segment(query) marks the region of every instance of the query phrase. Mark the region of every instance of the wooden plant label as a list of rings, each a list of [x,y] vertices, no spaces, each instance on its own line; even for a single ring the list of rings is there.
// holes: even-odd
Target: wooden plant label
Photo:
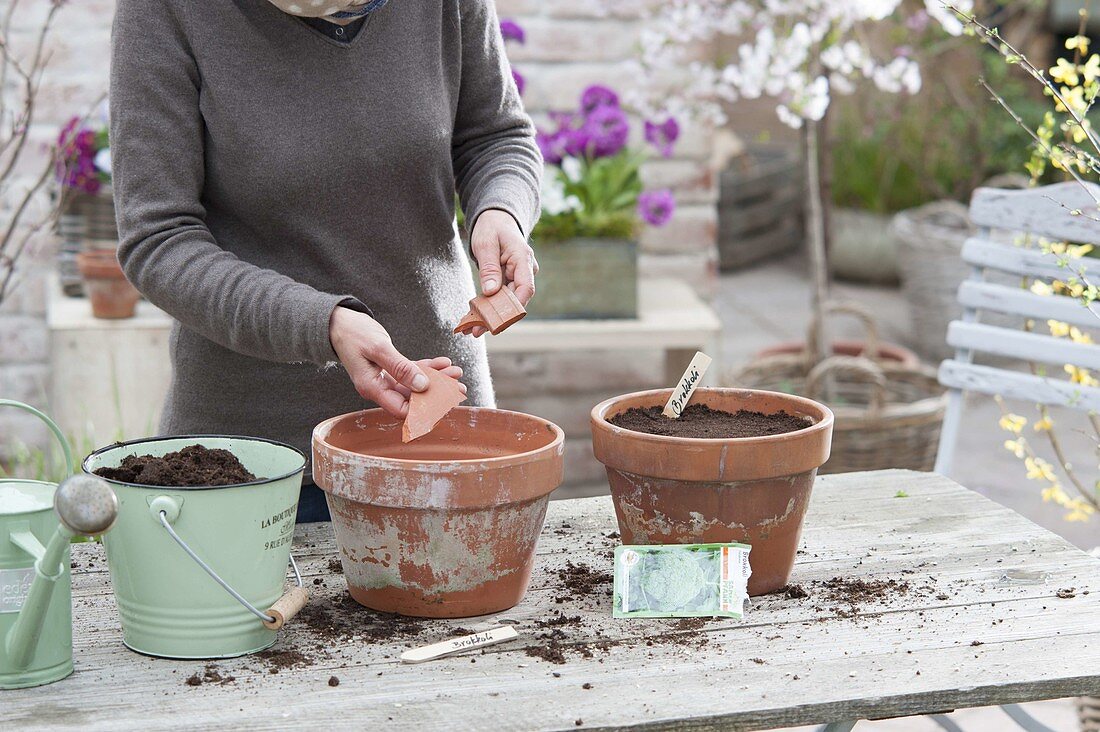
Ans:
[[[665,416],[673,418],[679,418],[690,400],[695,390],[712,362],[712,358],[701,352],[697,352],[679,381],[663,410]]]
[[[515,638],[519,635],[513,626],[505,625],[482,632],[455,638],[403,652],[400,657],[403,663],[420,663],[463,651],[504,642]]]

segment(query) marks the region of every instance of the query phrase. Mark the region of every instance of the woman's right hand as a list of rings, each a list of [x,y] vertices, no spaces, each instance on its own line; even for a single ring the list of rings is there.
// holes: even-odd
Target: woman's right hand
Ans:
[[[331,315],[329,334],[333,349],[348,373],[358,393],[365,399],[372,401],[394,417],[404,418],[408,411],[408,399],[412,391],[420,392],[427,389],[429,382],[422,369],[433,368],[455,379],[461,378],[463,372],[446,357],[427,359],[415,363],[396,351],[389,335],[377,321],[368,315],[343,307],[336,307]],[[466,387],[460,384],[464,393]]]

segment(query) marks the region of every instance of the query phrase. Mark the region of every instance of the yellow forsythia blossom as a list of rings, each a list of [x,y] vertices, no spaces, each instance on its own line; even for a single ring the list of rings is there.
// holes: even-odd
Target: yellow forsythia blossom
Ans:
[[[1065,364],[1064,369],[1070,376],[1071,382],[1086,386],[1093,387],[1100,385],[1100,382],[1090,374],[1088,370],[1069,364]]]
[[[1057,479],[1054,473],[1052,464],[1040,458],[1027,457],[1025,460],[1025,466],[1027,470],[1027,478],[1031,480],[1044,480],[1053,484],[1057,484]]]
[[[1070,325],[1067,323],[1051,319],[1046,322],[1050,330],[1051,335],[1055,337],[1067,337],[1070,333]]]
[[[1023,417],[1015,414],[1007,414],[1002,416],[999,422],[999,426],[1004,430],[1019,435],[1027,424],[1027,420]]]

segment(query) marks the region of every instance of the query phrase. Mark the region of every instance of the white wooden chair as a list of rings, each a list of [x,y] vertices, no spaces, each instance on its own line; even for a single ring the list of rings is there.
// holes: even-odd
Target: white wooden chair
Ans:
[[[1100,327],[1100,306],[1087,307],[1074,298],[1043,296],[1017,286],[986,282],[986,272],[997,271],[1046,281],[1067,280],[1083,267],[1088,281],[1100,285],[1100,260],[1089,258],[1074,260],[1073,270],[1060,265],[1058,256],[1027,248],[991,238],[992,230],[1007,230],[1059,242],[1100,245],[1100,212],[1095,201],[1100,200],[1100,187],[1069,182],[1025,190],[979,188],[973,195],[969,215],[980,231],[963,245],[962,258],[970,268],[970,276],[957,291],[964,315],[948,327],[947,343],[956,349],[956,357],[940,364],[939,380],[950,392],[934,471],[946,475],[952,467],[965,391],[970,391],[1090,412],[1100,412],[1100,389],[1068,382],[1061,370],[1065,363],[1100,372],[1100,345],[1077,343],[1050,335],[1045,322],[1051,319],[1087,328]],[[1050,378],[1016,370],[972,363],[978,352],[1048,365]],[[1003,313],[1037,321],[1034,332],[982,323],[980,317],[983,312]]]
[[[1060,372],[1064,363],[1100,371],[1100,345],[1082,344],[1050,336],[1045,322],[1051,319],[1087,328],[1100,327],[1100,306],[1086,307],[1074,298],[1037,295],[1018,286],[986,282],[986,273],[996,271],[1033,279],[1066,281],[1083,268],[1088,281],[1100,285],[1100,259],[1075,260],[1072,270],[1060,265],[1057,255],[1042,253],[1032,241],[1030,249],[1017,246],[1002,236],[998,242],[991,237],[992,230],[1014,232],[1055,241],[1100,245],[1100,187],[1070,182],[1019,191],[980,187],[971,198],[970,218],[980,231],[965,243],[961,256],[971,275],[958,289],[958,299],[963,308],[962,319],[950,324],[946,342],[957,350],[955,358],[944,361],[939,368],[939,381],[950,390],[934,471],[946,475],[952,467],[965,392],[971,391],[1089,412],[1100,412],[1100,389],[1071,383]],[[972,363],[975,355],[981,353],[1047,365],[1058,378],[1049,378],[1022,371]],[[999,313],[1037,321],[1035,332],[981,323],[981,313]],[[1014,704],[1001,709],[1026,732],[1054,732]],[[935,714],[931,719],[948,732],[961,732],[961,728],[949,719]]]

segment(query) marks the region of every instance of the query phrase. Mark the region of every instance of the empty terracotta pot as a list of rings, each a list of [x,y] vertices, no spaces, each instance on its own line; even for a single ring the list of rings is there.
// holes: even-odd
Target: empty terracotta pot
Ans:
[[[94,249],[77,253],[77,266],[86,285],[85,289],[91,303],[93,314],[96,318],[115,319],[132,317],[141,295],[126,278],[117,258],[117,252],[113,249]]]
[[[792,568],[816,471],[829,457],[834,416],[826,406],[806,398],[779,393],[731,388],[698,388],[691,402],[730,412],[744,409],[768,414],[782,411],[810,418],[812,426],[790,433],[749,438],[707,439],[657,436],[615,427],[608,419],[631,408],[664,406],[672,391],[668,389],[638,392],[610,399],[596,406],[591,413],[594,454],[606,467],[621,535],[625,544],[649,544],[743,542],[751,545],[749,595],[768,594],[786,585]]]
[[[506,610],[521,601],[528,585],[549,496],[562,480],[564,434],[558,426],[537,417],[501,410],[457,406],[430,433],[412,442],[402,443],[402,424],[377,408],[328,419],[316,427],[313,434],[313,479],[326,493],[343,568],[352,598],[371,609],[423,617],[467,617]]]

